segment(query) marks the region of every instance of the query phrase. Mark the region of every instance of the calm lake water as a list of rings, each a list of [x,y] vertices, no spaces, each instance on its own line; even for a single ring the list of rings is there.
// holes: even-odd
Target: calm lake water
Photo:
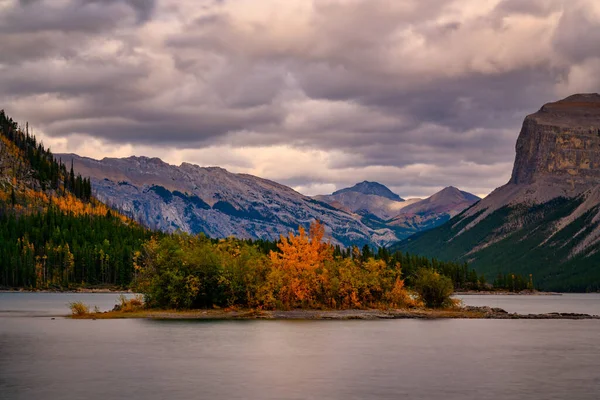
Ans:
[[[600,293],[594,293],[592,294],[574,294],[525,296],[517,295],[460,295],[455,297],[460,298],[465,305],[498,307],[504,309],[509,312],[514,312],[522,314],[537,314],[554,312],[581,313],[593,315],[600,315]]]
[[[50,317],[67,313],[67,303],[78,299],[107,310],[117,302],[115,294],[64,294],[0,293],[0,399],[354,399],[599,399],[600,393],[600,321],[485,320],[305,321],[233,321],[223,322],[127,320],[81,321]],[[600,295],[555,296],[465,296],[465,303],[499,306],[511,311],[530,312],[561,311],[599,313]]]

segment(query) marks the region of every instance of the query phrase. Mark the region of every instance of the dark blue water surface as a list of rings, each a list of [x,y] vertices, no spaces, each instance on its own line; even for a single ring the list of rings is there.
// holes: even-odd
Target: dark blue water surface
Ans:
[[[113,307],[117,296],[113,294],[68,294],[0,293],[0,399],[373,399],[600,399],[600,321],[538,320],[469,320],[315,321],[237,321],[221,322],[122,320],[72,320],[53,316],[67,313],[66,303],[79,299],[106,310]],[[580,294],[580,301],[568,296],[552,297],[555,307],[567,301],[573,312],[582,312],[595,302],[597,308],[600,296]],[[515,307],[543,307],[527,305],[532,297],[516,296],[497,301],[510,302]]]

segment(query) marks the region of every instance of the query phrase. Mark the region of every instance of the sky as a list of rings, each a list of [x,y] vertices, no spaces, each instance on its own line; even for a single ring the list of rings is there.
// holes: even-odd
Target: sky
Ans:
[[[71,152],[92,158],[138,156],[158,157],[177,166],[184,161],[206,166],[221,166],[233,172],[248,173],[284,183],[307,195],[325,194],[364,180],[382,182],[404,198],[428,196],[449,185],[483,196],[508,181],[513,167],[515,143],[524,117],[538,110],[544,104],[579,92],[600,92],[600,2],[593,0],[109,0],[0,0],[0,107],[19,122],[28,121],[34,132],[55,152]]]

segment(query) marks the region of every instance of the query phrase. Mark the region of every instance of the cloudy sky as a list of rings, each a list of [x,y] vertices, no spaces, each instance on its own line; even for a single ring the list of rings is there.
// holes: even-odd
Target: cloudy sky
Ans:
[[[18,121],[27,121],[54,152],[72,152],[96,158],[136,155],[157,156],[175,165],[184,161],[258,175],[287,184],[306,194],[327,193],[365,179],[383,182],[403,197],[426,196],[450,184],[483,196],[509,179],[514,157],[514,146],[523,117],[546,103],[577,92],[600,92],[600,1],[589,0],[176,0],[0,0],[0,106]]]

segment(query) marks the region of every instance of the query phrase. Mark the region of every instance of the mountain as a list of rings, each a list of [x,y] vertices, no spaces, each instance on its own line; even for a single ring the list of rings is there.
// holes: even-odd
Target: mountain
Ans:
[[[92,159],[70,154],[56,155],[68,163],[73,162],[75,170],[84,175],[91,177],[95,196],[149,227],[169,232],[180,231],[195,233],[204,233],[211,237],[233,237],[276,240],[301,225],[306,226],[314,219],[320,220],[325,226],[333,242],[344,245],[362,245],[366,244],[385,245],[399,240],[393,231],[385,227],[372,228],[361,222],[360,217],[301,194],[286,186],[247,174],[236,174],[217,167],[206,168],[186,163],[176,166],[168,164],[157,158],[140,157]]]
[[[427,198],[406,206],[401,210],[402,214],[418,214],[422,215],[433,214],[446,214],[454,216],[481,199],[477,196],[451,186],[445,188],[431,196]]]
[[[388,188],[384,185],[376,182],[363,181],[349,188],[345,188],[337,191],[332,194],[333,196],[340,195],[346,193],[359,193],[367,195],[374,195],[396,201],[400,202],[405,201],[400,196],[394,193]]]
[[[251,175],[231,173],[219,167],[200,167],[189,163],[173,166],[157,158],[140,157],[93,159],[70,154],[56,155],[66,163],[72,162],[76,171],[91,178],[95,196],[150,228],[170,232],[204,233],[211,237],[234,237],[275,240],[301,225],[306,226],[313,220],[318,219],[327,227],[327,232],[334,243],[345,245],[388,245],[426,227],[437,226],[453,207],[464,207],[465,199],[457,200],[450,195],[440,196],[428,212],[424,204],[423,214],[416,209],[408,218],[424,222],[415,222],[409,227],[396,222],[389,224],[385,221],[397,216],[403,208],[417,203],[420,199],[404,200],[382,184],[366,181],[328,196],[307,197],[286,186]]]
[[[388,226],[404,229],[406,233],[412,234],[433,228],[442,224],[480,200],[480,198],[472,194],[451,186],[445,188],[431,196],[425,199],[417,201],[399,210],[399,214],[388,222]]]
[[[313,196],[314,199],[325,202],[334,207],[339,209],[358,214],[364,217],[386,220],[396,216],[402,208],[421,199],[414,199],[404,200],[384,185],[376,182],[371,182],[365,181],[355,185],[352,187],[339,190],[329,195],[323,195]]]
[[[489,280],[499,273],[533,274],[535,284],[544,289],[573,291],[600,290],[600,94],[577,94],[556,102],[544,105],[539,111],[526,117],[517,141],[515,163],[510,181],[473,206],[436,229],[416,235],[395,245],[394,249],[435,256],[444,259],[470,262],[478,271],[486,274]]]
[[[453,187],[448,187],[426,199],[417,198],[405,200],[380,183],[366,181],[349,188],[339,190],[330,195],[320,195],[313,198],[327,203],[331,206],[361,215],[364,223],[372,228],[385,227],[393,230],[398,238],[406,238],[415,233],[438,226],[479,200],[477,196],[459,190]]]

